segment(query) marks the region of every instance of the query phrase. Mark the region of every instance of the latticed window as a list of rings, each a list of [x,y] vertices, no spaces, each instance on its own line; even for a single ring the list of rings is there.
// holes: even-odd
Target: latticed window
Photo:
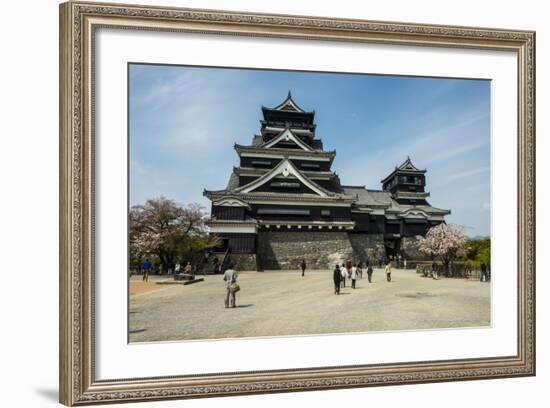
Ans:
[[[214,208],[214,215],[217,219],[222,220],[243,220],[245,215],[244,208],[240,207],[219,206]]]

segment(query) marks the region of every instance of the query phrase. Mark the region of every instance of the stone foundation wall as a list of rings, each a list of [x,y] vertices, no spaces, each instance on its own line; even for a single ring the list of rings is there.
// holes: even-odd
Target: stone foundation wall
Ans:
[[[259,231],[258,236],[257,250],[259,268],[264,270],[279,269],[298,269],[302,259],[306,260],[308,269],[331,269],[335,263],[339,263],[353,258],[353,249],[347,233],[327,231],[323,232],[303,231]]]
[[[230,254],[230,262],[233,262],[237,271],[253,271],[257,270],[257,259],[256,254]]]
[[[384,260],[386,257],[386,252],[384,244],[384,238],[383,234],[348,233],[348,236],[354,252],[353,261],[364,262],[368,259],[373,264],[378,264],[379,260]]]

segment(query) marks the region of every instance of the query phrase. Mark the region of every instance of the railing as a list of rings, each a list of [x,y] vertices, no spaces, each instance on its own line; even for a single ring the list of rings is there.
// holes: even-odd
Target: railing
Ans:
[[[481,275],[480,270],[469,266],[463,262],[459,261],[457,262],[453,262],[449,265],[449,269],[447,272],[444,265],[440,263],[436,263],[437,275],[441,277],[460,278],[471,280],[479,280]],[[416,268],[416,272],[426,277],[433,277],[432,262],[417,262],[415,266]],[[488,269],[487,274],[487,280],[490,280],[490,272]]]

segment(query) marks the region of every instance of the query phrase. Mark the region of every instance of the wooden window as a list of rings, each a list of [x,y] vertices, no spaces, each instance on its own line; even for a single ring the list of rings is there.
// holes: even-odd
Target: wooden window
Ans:
[[[290,215],[309,216],[310,214],[310,210],[306,209],[291,209],[269,208],[262,208],[257,210],[258,215]]]
[[[271,165],[271,161],[267,160],[252,160],[251,163],[253,167],[270,167]]]

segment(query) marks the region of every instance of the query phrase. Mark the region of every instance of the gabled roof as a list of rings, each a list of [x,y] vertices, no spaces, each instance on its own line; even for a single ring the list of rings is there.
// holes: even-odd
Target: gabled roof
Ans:
[[[276,110],[294,111],[296,112],[305,113],[305,111],[296,104],[292,98],[290,90],[289,90],[287,98],[281,103],[277,106],[271,109]]]
[[[316,111],[306,111],[299,106],[292,98],[290,91],[286,99],[274,108],[269,108],[262,105],[262,110],[264,114],[264,120],[271,120],[278,117],[280,121],[282,117],[283,118],[288,118],[296,120],[299,118],[301,122],[308,123],[309,125],[313,125],[313,119]]]
[[[242,193],[249,193],[253,191],[268,182],[275,177],[281,175],[286,178],[286,177],[293,176],[318,195],[324,197],[335,196],[335,193],[329,191],[319,185],[300,172],[289,159],[285,158],[276,166],[270,171],[264,174],[255,180],[234,190],[235,192]]]
[[[426,173],[426,169],[421,170],[416,167],[412,162],[409,156],[407,156],[407,158],[400,166],[396,166],[394,170],[387,176],[383,179],[382,178],[381,183],[384,183],[394,176],[397,173],[407,174],[411,174]]]
[[[279,135],[257,147],[269,148],[273,147],[278,143],[282,141],[292,141],[300,148],[305,151],[312,151],[313,149],[299,138],[288,128],[279,133]]]
[[[250,210],[251,208],[249,204],[243,201],[237,197],[228,195],[220,199],[216,200],[213,201],[213,205],[220,206],[238,207],[242,207],[247,209]]]
[[[260,177],[262,175],[270,171],[270,168],[244,167],[233,167],[233,172],[238,176]],[[311,179],[321,179],[326,180],[333,179],[338,177],[335,173],[331,171],[311,170],[301,170],[302,174]]]
[[[234,148],[239,155],[245,154],[252,155],[259,157],[278,157],[282,158],[285,157],[296,158],[304,156],[309,158],[327,161],[332,161],[337,153],[333,150],[329,151],[311,149],[310,151],[302,150],[296,150],[273,147],[266,149],[259,146],[247,146],[234,143]]]
[[[407,156],[407,158],[401,165],[396,168],[400,170],[417,171],[423,171],[414,166],[409,156]]]

